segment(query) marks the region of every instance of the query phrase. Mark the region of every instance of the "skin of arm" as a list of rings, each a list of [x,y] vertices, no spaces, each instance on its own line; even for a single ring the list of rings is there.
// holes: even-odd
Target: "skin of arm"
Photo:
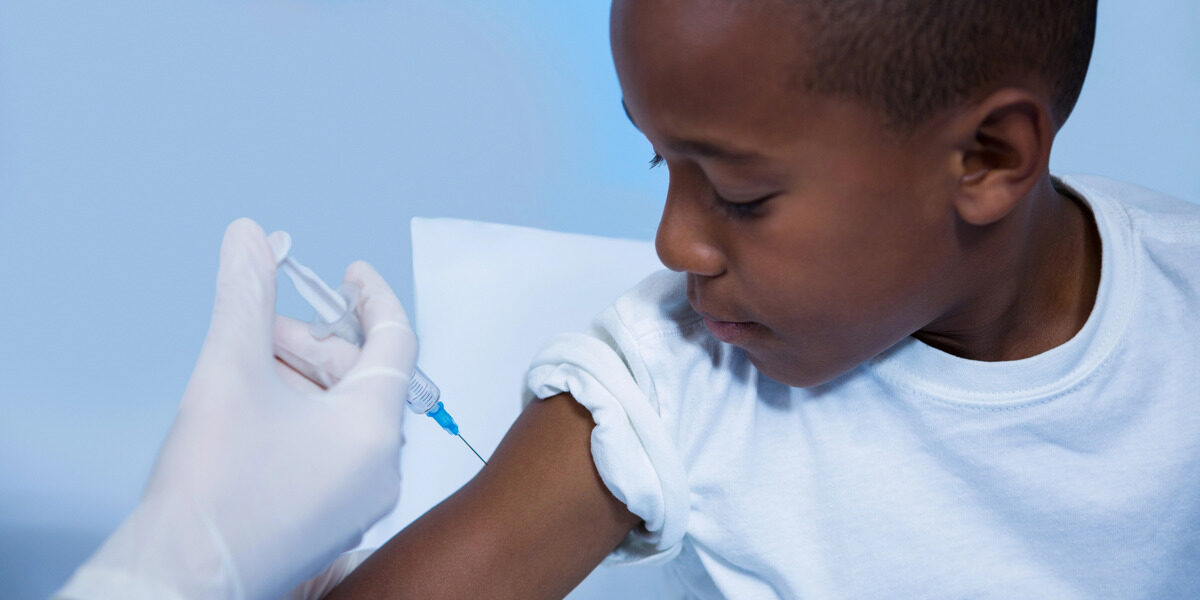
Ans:
[[[531,403],[520,415],[486,465],[469,483],[392,538],[352,573],[326,599],[371,598],[562,598],[591,572],[640,520],[609,492],[596,471],[590,449],[590,436],[594,425],[590,413],[567,393]]]

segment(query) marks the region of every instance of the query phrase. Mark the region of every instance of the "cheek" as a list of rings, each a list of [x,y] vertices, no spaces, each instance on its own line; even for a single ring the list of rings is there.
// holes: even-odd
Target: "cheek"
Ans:
[[[832,201],[784,208],[754,236],[746,236],[739,250],[739,268],[746,284],[745,291],[762,321],[775,332],[782,346],[773,354],[802,353],[806,358],[791,356],[784,360],[805,362],[820,372],[855,366],[846,362],[861,362],[922,326],[925,319],[932,319],[939,291],[935,287],[948,267],[944,259],[948,241],[953,239],[952,227],[939,222],[910,197],[861,195],[855,198],[835,197]],[[765,364],[772,361],[764,354]],[[900,210],[906,206],[917,210]]]

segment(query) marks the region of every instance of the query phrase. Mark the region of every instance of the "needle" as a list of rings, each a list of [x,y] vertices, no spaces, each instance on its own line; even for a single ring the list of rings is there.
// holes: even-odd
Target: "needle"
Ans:
[[[459,434],[458,436],[474,454],[486,465],[487,463],[477,451]]]

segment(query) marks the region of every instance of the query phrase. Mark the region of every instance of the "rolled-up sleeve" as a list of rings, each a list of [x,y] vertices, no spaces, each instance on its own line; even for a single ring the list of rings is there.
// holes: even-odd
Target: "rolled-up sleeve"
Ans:
[[[606,563],[648,563],[671,559],[678,551],[687,528],[689,493],[685,474],[676,445],[661,415],[651,379],[642,360],[636,338],[625,328],[615,310],[609,309],[598,320],[592,332],[564,334],[553,338],[533,360],[526,380],[536,398],[542,399],[566,392],[591,412],[595,425],[591,437],[591,451],[599,476],[612,494],[643,520],[608,557]]]

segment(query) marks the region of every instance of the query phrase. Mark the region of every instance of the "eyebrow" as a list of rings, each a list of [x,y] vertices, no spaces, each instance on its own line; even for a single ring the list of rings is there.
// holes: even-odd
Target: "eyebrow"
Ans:
[[[748,162],[764,160],[765,156],[755,152],[735,149],[726,147],[716,142],[701,140],[677,140],[668,140],[668,146],[675,152],[734,162]],[[638,129],[637,124],[630,113],[624,100],[622,97],[621,105],[629,121]]]

